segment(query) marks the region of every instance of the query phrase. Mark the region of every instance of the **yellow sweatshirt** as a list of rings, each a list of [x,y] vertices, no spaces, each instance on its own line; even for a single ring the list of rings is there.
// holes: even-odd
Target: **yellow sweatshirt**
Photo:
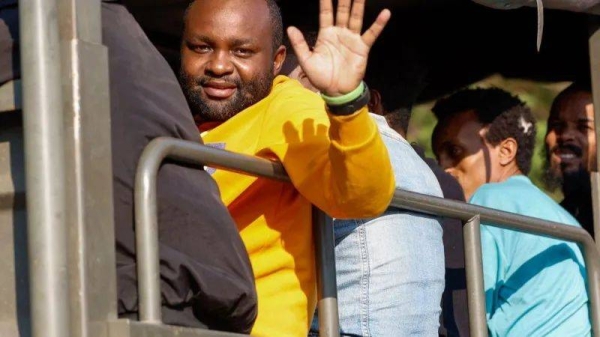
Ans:
[[[295,337],[306,336],[316,305],[316,280],[315,259],[311,223],[311,203],[335,218],[355,218],[375,216],[384,211],[390,202],[395,186],[387,150],[379,136],[376,125],[369,116],[366,108],[349,116],[335,116],[326,114],[324,103],[320,97],[302,87],[300,83],[280,75],[274,81],[271,93],[264,99],[204,134],[203,139],[206,144],[232,151],[281,161],[294,185],[221,170],[214,171],[213,176],[220,188],[223,200],[235,220],[249,254],[255,277],[258,297],[258,316],[252,332],[252,336]]]

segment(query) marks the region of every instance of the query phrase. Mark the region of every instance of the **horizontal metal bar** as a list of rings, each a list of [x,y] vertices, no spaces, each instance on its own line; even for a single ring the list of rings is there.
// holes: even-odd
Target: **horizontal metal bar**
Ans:
[[[186,141],[167,138],[159,138],[152,141],[145,150],[140,162],[136,179],[136,237],[138,241],[138,262],[140,290],[140,317],[149,301],[155,304],[149,307],[160,306],[160,294],[158,268],[158,262],[156,222],[156,196],[155,185],[156,173],[161,163],[166,157],[189,164],[213,166],[277,180],[289,181],[282,164],[265,159],[233,153]],[[576,242],[582,246],[588,275],[588,283],[590,291],[591,315],[595,335],[600,336],[598,325],[600,321],[600,256],[590,235],[583,229],[558,223],[496,210],[488,208],[401,190],[396,190],[390,206],[467,221],[479,214],[481,222],[487,225]],[[144,289],[141,284],[153,283],[157,285]],[[150,260],[151,255],[157,257]]]
[[[391,203],[392,206],[405,209],[468,221],[471,217],[479,215],[481,222],[494,227],[509,229],[521,232],[565,240],[577,243],[582,247],[587,271],[591,318],[594,335],[600,337],[600,255],[592,238],[584,229],[577,227],[501,211],[479,206],[401,190],[396,190]]]
[[[136,175],[135,188],[135,220],[140,321],[150,323],[161,323],[161,315],[160,273],[159,264],[157,206],[156,197],[156,177],[161,164],[167,158],[184,163],[201,166],[210,165],[218,167],[222,166],[232,170],[284,181],[290,181],[281,164],[262,159],[232,153],[196,143],[172,138],[161,137],[155,139],[148,144],[140,158]]]
[[[558,238],[583,244],[594,244],[592,238],[584,229],[577,227],[516,214],[497,210],[489,208],[417,193],[400,190],[396,190],[391,205],[395,207],[441,216],[459,219],[463,221],[469,221],[474,215],[479,215],[482,223],[487,225],[550,237]]]
[[[108,336],[113,337],[249,337],[249,335],[200,329],[177,326],[150,324],[147,322],[138,322],[125,319],[120,319],[112,321],[108,321]]]

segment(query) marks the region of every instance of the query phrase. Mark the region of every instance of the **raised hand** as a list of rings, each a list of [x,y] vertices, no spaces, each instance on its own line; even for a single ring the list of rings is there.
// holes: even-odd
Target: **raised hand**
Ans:
[[[390,11],[386,9],[381,12],[370,28],[361,35],[364,14],[365,0],[339,0],[335,22],[334,26],[333,6],[331,0],[320,0],[320,11],[319,18],[320,26],[316,43],[312,52],[307,44],[301,32],[296,27],[289,27],[287,32],[293,48],[298,58],[299,63],[311,83],[322,93],[328,96],[341,96],[357,88],[365,75],[369,51],[391,17]]]

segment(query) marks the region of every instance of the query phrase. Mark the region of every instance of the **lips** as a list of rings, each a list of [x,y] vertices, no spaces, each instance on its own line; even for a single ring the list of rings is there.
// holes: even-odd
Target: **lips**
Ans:
[[[226,82],[209,82],[202,85],[203,90],[208,97],[212,99],[222,100],[230,97],[234,94],[238,87],[234,84]]]
[[[561,145],[563,146],[558,146],[554,148],[552,152],[554,156],[558,157],[563,164],[567,164],[576,160],[579,160],[582,155],[582,151],[579,147],[572,145]]]

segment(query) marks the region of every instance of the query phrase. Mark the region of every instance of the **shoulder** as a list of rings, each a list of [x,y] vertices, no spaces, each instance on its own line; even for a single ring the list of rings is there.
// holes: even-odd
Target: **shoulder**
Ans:
[[[318,121],[326,122],[327,120],[324,103],[320,95],[305,88],[296,80],[280,75],[275,78],[272,89],[268,96],[255,105],[265,114],[269,121],[273,122],[280,121],[280,122],[304,120],[308,118]]]
[[[500,183],[485,184],[478,189],[469,201],[470,203],[537,218],[572,225],[579,226],[578,222],[562,207],[538,188],[525,176],[517,176]]]
[[[320,95],[305,88],[296,80],[287,77],[279,74],[274,80],[272,90],[268,97],[272,101],[280,104],[285,103],[296,103],[302,102],[308,105],[317,105],[324,110],[324,103]]]
[[[396,187],[401,189],[429,195],[440,197],[444,196],[439,183],[431,169],[412,147],[409,143],[404,140],[383,137],[384,142],[388,151],[395,176]]]
[[[469,203],[490,207],[503,210],[512,210],[519,202],[524,197],[532,194],[536,194],[534,190],[535,188],[533,185],[527,184],[512,178],[505,181],[497,183],[487,183],[478,188],[469,201]]]

